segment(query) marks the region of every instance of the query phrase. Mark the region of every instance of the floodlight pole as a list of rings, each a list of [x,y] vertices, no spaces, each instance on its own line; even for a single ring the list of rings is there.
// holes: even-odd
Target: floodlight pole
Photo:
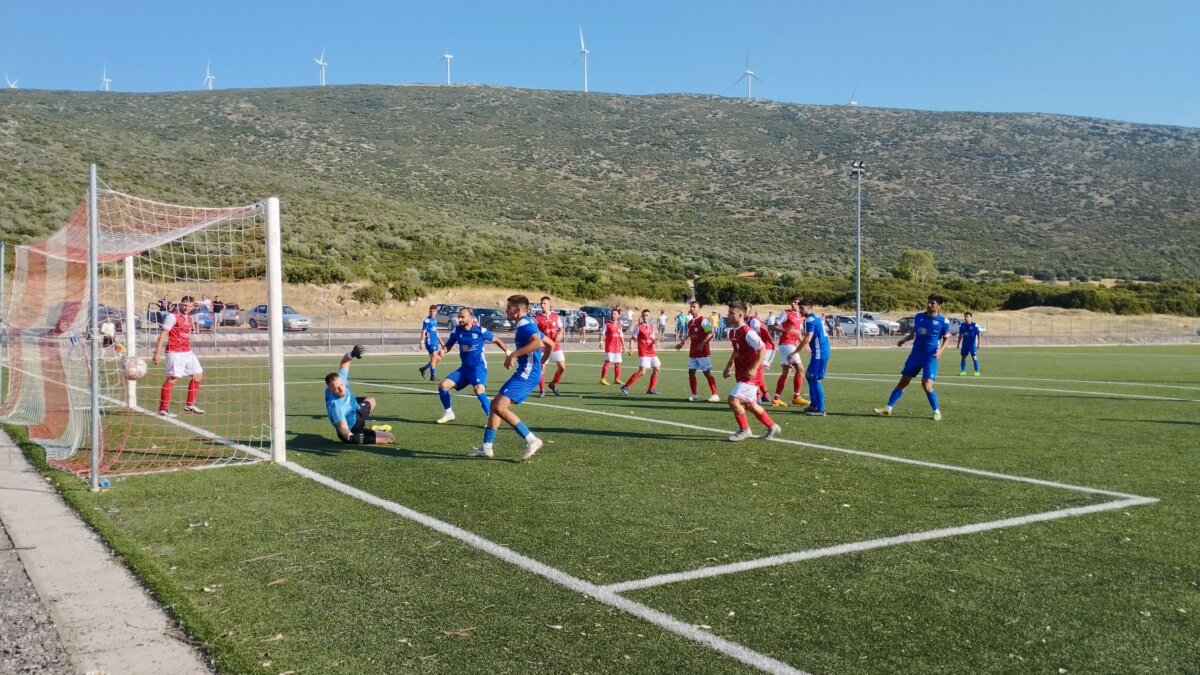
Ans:
[[[865,169],[862,160],[855,160],[852,164],[851,174],[856,180],[857,193],[856,214],[856,268],[855,272],[856,288],[856,346],[862,347],[862,336],[863,330],[861,304],[861,278],[862,262],[861,239],[861,182]]]

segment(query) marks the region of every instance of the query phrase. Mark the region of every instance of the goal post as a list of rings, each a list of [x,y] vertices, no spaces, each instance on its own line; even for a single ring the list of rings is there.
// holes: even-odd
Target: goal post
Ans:
[[[281,230],[279,200],[274,197],[240,207],[197,207],[157,202],[112,190],[98,181],[66,224],[43,241],[16,247],[11,285],[3,301],[7,386],[0,408],[0,421],[27,425],[31,439],[45,447],[49,463],[95,481],[102,476],[286,460],[286,403],[283,367]],[[246,315],[252,307],[267,305],[270,331],[247,330]],[[185,312],[190,297],[196,308]]]

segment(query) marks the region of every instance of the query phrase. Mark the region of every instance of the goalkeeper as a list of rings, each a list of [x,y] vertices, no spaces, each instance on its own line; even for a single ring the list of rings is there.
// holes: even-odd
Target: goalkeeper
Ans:
[[[349,369],[352,358],[361,359],[366,350],[362,345],[355,345],[352,350],[343,356],[337,372],[328,374],[325,379],[327,387],[325,394],[326,408],[329,419],[342,442],[350,444],[390,444],[396,440],[389,432],[391,427],[387,425],[366,428],[366,421],[376,409],[376,402],[373,398],[365,397],[356,398],[351,391],[349,381]]]

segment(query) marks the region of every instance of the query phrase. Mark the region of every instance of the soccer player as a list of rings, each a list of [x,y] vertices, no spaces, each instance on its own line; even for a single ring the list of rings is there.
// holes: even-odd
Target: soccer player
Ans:
[[[656,388],[661,369],[661,360],[657,357],[655,346],[658,341],[657,332],[649,309],[643,309],[641,315],[641,321],[634,329],[630,339],[630,349],[636,343],[639,359],[639,368],[626,382],[621,388],[621,394],[626,396],[630,395],[630,389],[637,380],[644,375],[647,368],[653,368],[647,392],[650,395],[658,395]]]
[[[763,386],[763,364],[766,355],[765,345],[758,331],[750,327],[746,321],[748,310],[746,303],[738,301],[729,305],[728,322],[733,352],[723,372],[723,377],[728,378],[733,370],[736,376],[736,383],[728,398],[729,405],[734,414],[739,430],[728,437],[730,442],[739,442],[751,437],[746,412],[747,407],[768,430],[762,438],[769,439],[778,436],[782,431],[758,402],[759,393]]]
[[[771,402],[773,406],[783,407],[787,405],[782,398],[790,373],[794,369],[792,376],[793,392],[792,405],[809,405],[810,401],[803,398],[801,394],[802,385],[805,375],[805,370],[801,357],[799,344],[807,322],[800,306],[801,296],[793,296],[790,300],[789,309],[785,310],[777,317],[776,326],[780,332],[779,345],[779,352],[781,360],[781,374],[777,381],[773,398]]]
[[[764,343],[766,352],[763,364],[764,371],[769,369],[773,363],[776,347],[768,326],[759,317],[757,311],[748,305],[749,312],[747,322],[750,327],[757,332]],[[772,400],[768,394],[764,378],[760,391],[760,404],[771,404]]]
[[[355,345],[350,352],[343,355],[337,372],[327,374],[325,378],[326,387],[325,396],[327,415],[341,441],[348,444],[391,444],[396,440],[390,433],[391,425],[385,425],[366,428],[366,421],[376,409],[376,399],[365,397],[355,398],[350,388],[349,371],[352,358],[361,359],[366,350],[362,345]]]
[[[170,411],[172,391],[177,379],[190,377],[184,411],[189,413],[202,415],[205,411],[196,405],[199,390],[203,377],[203,370],[190,345],[190,335],[193,327],[190,313],[195,305],[193,296],[183,296],[174,311],[166,314],[160,325],[161,329],[152,360],[155,365],[159,364],[164,346],[166,347],[166,379],[161,388],[158,415],[173,418],[178,416]]]
[[[457,344],[459,348],[461,363],[460,367],[445,378],[439,385],[439,396],[445,412],[436,422],[441,425],[456,419],[451,404],[450,388],[458,391],[470,385],[479,401],[486,416],[490,415],[490,403],[486,393],[487,373],[487,364],[483,353],[485,345],[490,341],[506,354],[508,350],[504,342],[476,323],[471,308],[465,306],[458,312],[457,325],[450,334],[445,344],[438,349],[437,355],[438,359],[446,354]]]
[[[429,381],[436,381],[436,370],[437,360],[434,355],[438,351],[440,344],[440,338],[438,332],[438,324],[436,319],[437,305],[430,305],[428,309],[428,316],[423,320],[420,339],[430,357],[429,362],[418,369],[423,378],[427,370],[429,371]]]
[[[966,376],[966,359],[968,355],[972,358],[975,378],[980,376],[980,366],[977,354],[982,342],[982,336],[979,325],[973,319],[973,314],[969,311],[964,313],[964,320],[960,326],[956,344],[960,350],[960,376]]]
[[[808,382],[811,402],[804,412],[810,416],[826,416],[825,398],[822,381],[825,376],[830,354],[830,344],[821,317],[812,311],[812,301],[795,297],[792,304],[799,307],[799,311],[804,319],[804,336],[796,351],[802,351],[806,345],[811,349],[811,356],[806,376]],[[800,368],[797,375],[804,373],[804,369]]]
[[[556,371],[550,383],[550,390],[556,396],[560,396],[558,385],[566,369],[565,355],[561,347],[562,341],[565,337],[562,318],[558,313],[552,310],[549,296],[543,296],[540,301],[541,314],[536,317],[537,326],[546,339],[554,343],[554,349],[549,353],[548,361],[556,364]],[[539,398],[544,397],[545,393],[545,374],[544,369],[539,384]]]
[[[708,402],[719,402],[720,398],[717,393],[716,381],[711,372],[711,343],[715,338],[715,325],[709,318],[704,316],[699,302],[694,300],[689,303],[689,314],[691,318],[686,325],[686,331],[675,347],[676,351],[682,349],[684,344],[690,342],[688,363],[689,381],[691,394],[687,400],[694,402],[698,400],[696,371],[702,371],[707,379],[711,393]]]
[[[535,322],[529,316],[529,299],[523,295],[509,296],[506,302],[506,315],[509,320],[516,322],[515,333],[516,350],[507,354],[504,363],[506,370],[517,364],[512,376],[506,381],[492,401],[482,446],[474,451],[474,456],[488,458],[494,457],[493,443],[501,421],[508,423],[515,431],[525,439],[526,448],[520,460],[529,461],[541,448],[544,442],[535,436],[518,416],[512,411],[511,406],[522,403],[539,383],[541,373],[543,340]]]
[[[896,346],[903,346],[907,341],[913,340],[912,350],[902,369],[899,382],[889,397],[886,407],[873,409],[875,413],[881,415],[891,415],[894,406],[902,396],[903,391],[918,373],[922,373],[922,385],[933,412],[933,420],[938,421],[942,418],[934,385],[938,367],[938,360],[949,338],[949,322],[939,312],[944,299],[937,293],[928,296],[926,311],[915,316],[914,323],[914,331],[900,339]]]
[[[613,366],[614,374],[614,382],[620,384],[620,365],[622,361],[622,354],[626,349],[622,325],[620,321],[620,310],[616,307],[612,307],[610,314],[610,319],[605,322],[601,330],[601,342],[604,346],[605,358],[599,383],[606,386],[610,384],[606,378],[610,362]]]

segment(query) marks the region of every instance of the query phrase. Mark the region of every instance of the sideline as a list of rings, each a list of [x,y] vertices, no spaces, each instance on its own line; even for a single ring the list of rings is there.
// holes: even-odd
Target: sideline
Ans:
[[[0,430],[0,516],[17,550],[25,570],[53,619],[55,627],[77,673],[103,672],[136,675],[155,675],[163,673],[206,674],[215,672],[201,653],[190,646],[188,639],[132,574],[35,469],[8,435]]]

